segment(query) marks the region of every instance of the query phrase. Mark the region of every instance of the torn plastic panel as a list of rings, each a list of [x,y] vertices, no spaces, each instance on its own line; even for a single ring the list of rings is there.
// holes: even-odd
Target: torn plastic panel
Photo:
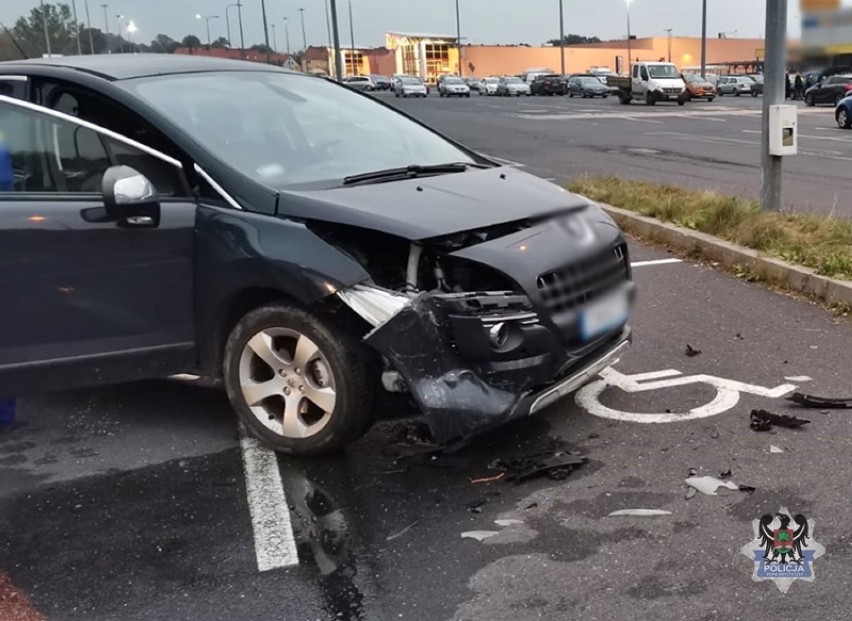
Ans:
[[[396,292],[366,284],[360,284],[337,292],[337,296],[347,305],[372,326],[376,327],[386,322],[394,315],[411,302],[412,298]]]

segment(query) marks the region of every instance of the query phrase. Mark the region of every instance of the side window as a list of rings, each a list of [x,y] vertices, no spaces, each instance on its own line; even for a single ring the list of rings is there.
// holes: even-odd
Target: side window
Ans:
[[[633,68],[633,76],[634,78],[638,78],[639,76],[639,67],[638,65],[634,65]]]
[[[111,165],[127,164],[148,177],[162,196],[176,196],[183,188],[180,171],[175,167],[131,146],[70,121],[56,118],[46,114],[0,102],[0,192],[98,194],[102,192],[102,176]],[[60,104],[67,110],[75,105],[73,97],[68,96]]]
[[[649,79],[649,75],[647,69],[643,66],[639,69],[641,69],[641,78],[643,81],[647,81]]]
[[[27,91],[28,81],[22,76],[0,76],[0,95],[11,97],[18,99],[27,100]]]

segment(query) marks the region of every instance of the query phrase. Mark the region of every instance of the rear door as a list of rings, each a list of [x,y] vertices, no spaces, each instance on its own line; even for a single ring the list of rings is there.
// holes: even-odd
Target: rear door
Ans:
[[[12,181],[0,189],[0,395],[84,384],[95,384],[166,375],[194,366],[193,257],[195,206],[178,161],[113,132],[74,117],[0,95],[0,131],[4,136],[0,158],[12,171]],[[129,165],[146,176],[161,194],[159,222],[132,219],[118,220],[107,215],[102,192],[102,177],[114,165]]]

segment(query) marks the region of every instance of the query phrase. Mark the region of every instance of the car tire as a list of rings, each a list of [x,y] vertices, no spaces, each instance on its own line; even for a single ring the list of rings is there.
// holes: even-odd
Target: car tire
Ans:
[[[708,103],[712,102],[714,99],[714,97],[708,97],[707,100]]]
[[[645,101],[647,106],[653,106],[657,103],[652,93],[650,91],[645,94],[647,95],[646,96]]]
[[[806,105],[810,107],[814,107],[815,105],[815,101],[813,95],[806,95],[804,100]]]
[[[625,96],[622,94],[623,95],[619,95],[619,100],[622,105],[630,105],[632,101],[632,97],[630,96]]]
[[[223,377],[228,396],[241,421],[251,434],[276,451],[301,456],[319,456],[336,452],[366,433],[374,421],[375,384],[372,371],[372,358],[354,335],[293,305],[278,303],[258,308],[246,314],[232,330],[226,343],[223,360]],[[258,400],[251,404],[246,396],[246,390],[252,390]],[[301,355],[305,363],[303,369],[295,367]],[[266,382],[270,383],[270,390],[257,390]],[[285,417],[290,430],[284,432]],[[323,403],[319,406],[308,394]]]
[[[740,97],[741,95],[740,91],[738,90],[737,89],[734,93],[734,94],[736,97]]]
[[[468,92],[466,95],[467,98],[470,98],[471,96],[470,92],[469,94]]]
[[[755,98],[756,98],[758,94],[757,93],[756,91],[752,91],[751,94],[752,97]]]
[[[842,108],[837,111],[836,116],[836,120],[839,128],[844,129],[848,129],[852,128],[852,118],[846,109]]]

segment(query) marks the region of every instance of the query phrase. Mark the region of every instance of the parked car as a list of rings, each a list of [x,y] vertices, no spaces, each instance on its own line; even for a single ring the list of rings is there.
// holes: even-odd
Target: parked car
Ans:
[[[372,79],[368,76],[348,76],[343,78],[342,83],[355,90],[366,91],[371,92],[377,89]]]
[[[489,77],[483,79],[480,84],[479,92],[480,96],[485,95],[491,96],[492,95],[496,95],[500,81],[500,79],[496,77]]]
[[[755,84],[754,80],[746,76],[726,76],[721,78],[717,84],[717,92],[718,96],[729,95],[739,96],[743,94],[751,94],[753,85]]]
[[[751,93],[752,97],[757,97],[763,95],[764,91],[764,76],[760,74],[754,74],[746,76],[753,81],[751,85]]]
[[[530,69],[524,72],[523,74],[516,76],[523,80],[525,83],[530,84],[535,80],[537,76],[541,75],[556,74],[552,69],[544,68],[538,68],[536,69]]]
[[[392,84],[390,79],[384,76],[378,75],[371,75],[370,77],[372,80],[376,91],[388,91],[392,89]]]
[[[396,97],[426,97],[428,94],[428,90],[426,86],[419,78],[409,77],[404,77],[399,79],[394,87],[394,92]]]
[[[570,97],[579,96],[585,98],[591,98],[598,97],[607,98],[612,90],[596,76],[590,75],[577,75],[570,78],[568,82],[568,93]]]
[[[470,97],[470,88],[460,77],[446,77],[440,81],[438,87],[439,93],[441,97],[448,97],[452,96],[465,97]]]
[[[643,101],[647,105],[652,106],[659,102],[676,102],[679,106],[684,106],[689,97],[684,80],[674,64],[662,62],[637,62],[632,65],[631,76],[609,76],[607,85],[617,88],[617,95],[622,105],[630,105],[632,101]]]
[[[500,166],[392,109],[337,84],[267,65],[193,55],[106,54],[0,62],[0,79],[16,97],[0,96],[0,109],[14,186],[0,194],[0,299],[6,301],[0,326],[0,395],[163,377],[183,371],[219,379],[247,431],[281,452],[305,455],[327,454],[361,436],[374,421],[376,397],[387,392],[405,392],[422,409],[438,443],[461,442],[483,429],[538,412],[585,383],[630,348],[628,321],[633,295],[628,247],[616,224],[596,204],[518,169]]]
[[[501,78],[497,87],[496,94],[499,96],[522,96],[520,95],[530,96],[531,92],[529,84],[525,83],[521,78],[510,76]]]
[[[554,74],[541,74],[536,76],[529,86],[531,95],[539,95],[548,96],[557,95],[564,96],[567,92],[567,84],[560,75]]]
[[[848,96],[839,101],[835,109],[835,118],[838,126],[842,129],[848,129],[852,128],[852,96]]]
[[[805,103],[809,106],[814,106],[820,104],[829,104],[838,105],[842,99],[852,92],[852,75],[837,75],[825,78],[819,83],[807,89],[804,96]]]
[[[683,78],[689,94],[689,99],[706,99],[708,102],[713,101],[716,95],[716,89],[713,84],[701,78],[701,76],[690,74],[683,74]]]
[[[471,91],[478,91],[479,89],[480,80],[476,78],[472,77],[466,77],[462,80],[467,84]]]

